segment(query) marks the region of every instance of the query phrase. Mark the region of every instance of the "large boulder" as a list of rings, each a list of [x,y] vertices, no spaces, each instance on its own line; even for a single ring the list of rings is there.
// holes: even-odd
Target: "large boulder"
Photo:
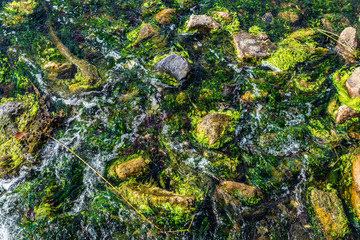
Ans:
[[[132,156],[124,162],[120,163],[122,162],[117,161],[110,166],[109,171],[109,176],[115,178],[122,180],[126,180],[130,178],[142,176],[150,171],[148,164],[150,163],[150,159],[147,158],[141,155],[135,155],[133,156]]]
[[[252,58],[263,58],[268,57],[275,49],[276,51],[276,47],[269,39],[265,39],[263,40],[258,36],[254,36],[249,34],[245,32],[241,33],[238,33],[233,35],[233,39],[237,51],[239,59],[243,59],[247,57]]]
[[[179,81],[183,79],[187,76],[191,69],[191,66],[189,62],[184,58],[174,53],[172,53],[155,64],[154,68],[159,71],[165,73],[166,73],[173,77],[177,80]]]
[[[191,15],[187,26],[188,29],[191,30],[209,31],[219,29],[217,28],[221,28],[221,26],[216,20],[209,16],[205,15]]]
[[[354,63],[356,59],[355,56],[355,52],[359,45],[359,43],[356,29],[352,27],[346,27],[341,33],[337,42],[337,44],[335,48],[336,52],[343,58],[344,58],[347,63]]]
[[[350,97],[352,98],[359,97],[360,97],[360,67],[359,67],[357,68],[356,68],[350,78],[346,81],[346,85],[345,85]]]
[[[357,111],[345,105],[343,105],[339,107],[337,114],[336,113],[335,121],[341,124],[345,123],[346,121],[356,117],[359,117],[360,115],[360,113]]]
[[[344,211],[341,201],[335,193],[331,192],[326,192],[316,189],[312,189],[310,193],[310,201],[321,230],[327,239],[336,239],[344,237],[349,231],[348,220]]]
[[[202,118],[196,129],[198,135],[203,135],[207,138],[209,147],[211,147],[217,143],[219,142],[230,123],[230,116],[226,114],[218,113],[211,113]]]

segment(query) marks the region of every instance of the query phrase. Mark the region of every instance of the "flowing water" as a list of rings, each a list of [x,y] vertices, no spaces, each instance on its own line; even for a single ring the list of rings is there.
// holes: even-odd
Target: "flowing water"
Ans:
[[[141,180],[143,184],[165,187],[171,191],[201,193],[197,200],[196,209],[187,217],[176,222],[170,215],[159,216],[147,211],[146,216],[167,230],[186,229],[195,216],[189,232],[160,233],[131,208],[128,204],[88,167],[56,141],[50,139],[44,144],[32,166],[23,166],[18,175],[8,179],[0,179],[0,239],[229,239],[321,239],[309,212],[308,187],[321,185],[331,169],[329,163],[337,160],[334,146],[344,153],[353,142],[347,138],[339,145],[327,142],[325,137],[319,139],[313,133],[320,130],[326,136],[330,136],[333,128],[339,136],[347,129],[334,126],[333,121],[326,113],[328,105],[336,93],[332,80],[332,74],[339,65],[334,53],[312,65],[305,63],[288,75],[272,72],[259,62],[251,65],[237,62],[230,36],[226,38],[185,32],[179,33],[191,13],[204,13],[216,5],[209,1],[203,1],[188,10],[183,10],[178,23],[163,27],[162,32],[168,39],[167,46],[152,47],[148,45],[129,47],[130,42],[122,31],[129,32],[141,25],[141,21],[149,18],[138,16],[141,4],[131,1],[122,5],[115,1],[84,1],[83,5],[72,1],[46,1],[52,6],[51,18],[63,32],[63,40],[73,52],[86,57],[84,52],[96,52],[95,57],[89,60],[99,68],[104,81],[100,86],[81,93],[73,94],[57,89],[49,79],[29,48],[15,46],[16,42],[25,44],[25,31],[36,42],[52,44],[43,40],[47,35],[47,30],[40,28],[38,37],[29,31],[46,19],[43,9],[38,10],[39,19],[33,18],[28,29],[19,28],[17,33],[7,27],[3,29],[1,37],[12,35],[15,40],[6,46],[8,54],[11,48],[25,65],[24,69],[51,106],[51,112],[66,112],[61,125],[52,135],[74,151],[101,174],[106,176],[108,167],[114,160],[139,152],[148,152],[153,159],[150,175]],[[190,133],[192,126],[192,117],[201,112],[224,109],[242,113],[235,125],[232,140],[217,150],[210,150],[198,143]],[[193,71],[189,80],[178,87],[170,86],[151,70],[148,63],[156,56],[168,51],[189,52]],[[216,186],[223,180],[242,182],[259,187],[265,196],[256,206],[221,202],[216,195]],[[300,73],[315,71],[317,67],[327,71],[326,79],[319,89],[311,93],[298,91],[292,82],[293,76]],[[254,11],[252,6],[239,1],[220,3],[232,10],[240,9],[240,5]],[[75,41],[64,36],[74,37],[73,30],[82,32],[84,38],[82,47],[78,47]],[[236,166],[217,165],[209,155],[230,162],[236,159]],[[279,40],[283,33],[277,32],[269,25],[274,39]],[[332,44],[320,37],[321,46],[331,49]],[[177,104],[178,94],[186,94],[185,103]],[[357,224],[353,223],[351,239],[356,239]],[[112,24],[122,29],[119,34],[111,28]],[[243,97],[249,91],[252,96],[249,100]],[[298,27],[285,27],[289,33]],[[244,21],[254,20],[250,13]],[[189,186],[181,180],[192,182]],[[267,5],[259,11],[265,12]],[[330,64],[322,64],[329,59]]]

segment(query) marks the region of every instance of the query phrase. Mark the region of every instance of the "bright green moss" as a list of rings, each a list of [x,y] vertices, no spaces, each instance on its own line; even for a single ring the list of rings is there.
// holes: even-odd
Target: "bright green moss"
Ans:
[[[163,4],[161,0],[146,0],[141,6],[142,15],[145,17],[149,16],[161,11],[162,10],[166,8]]]
[[[248,31],[250,34],[255,35],[262,33],[265,33],[263,29],[255,25],[255,26],[250,27]]]
[[[356,67],[347,68],[349,67],[345,67],[341,69],[334,73],[333,78],[333,82],[338,94],[338,98],[341,104],[341,105],[345,105],[350,107],[358,111],[360,111],[360,99],[359,97],[351,98],[349,95],[345,86],[346,85],[346,81],[350,78],[355,68]]]
[[[301,63],[305,61],[314,53],[315,53],[315,49],[317,44],[313,41],[302,43],[298,40],[294,38],[287,38],[279,43],[279,47],[277,51],[271,55],[268,59],[263,61],[263,64],[268,65],[273,68],[279,71],[286,71],[294,67],[297,63]]]
[[[232,35],[241,31],[240,24],[237,12],[231,11],[227,8],[217,5],[216,7],[212,8],[209,14],[212,17],[219,23],[223,26],[219,29],[213,31],[215,32],[225,31],[229,33],[229,35]],[[233,17],[229,18],[225,18],[221,16],[217,13],[220,12],[225,12],[231,15]]]

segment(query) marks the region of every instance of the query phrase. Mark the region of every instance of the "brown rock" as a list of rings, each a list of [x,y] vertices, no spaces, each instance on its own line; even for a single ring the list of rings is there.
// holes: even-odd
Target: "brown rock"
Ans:
[[[160,25],[167,25],[171,23],[175,18],[177,14],[177,11],[174,9],[164,9],[155,15],[155,18]]]
[[[360,115],[360,113],[357,111],[345,105],[343,105],[339,107],[337,114],[335,118],[335,121],[341,124],[345,123],[346,121],[356,117],[359,117]]]
[[[360,97],[360,67],[356,68],[350,78],[346,81],[346,85],[345,85],[349,95],[351,98]]]
[[[262,21],[266,22],[270,24],[273,24],[274,23],[273,16],[271,12],[269,12],[265,13],[262,17]]]
[[[353,180],[351,190],[351,204],[355,211],[359,219],[360,217],[360,156],[359,154],[354,162],[353,161],[352,168],[352,174]]]
[[[279,18],[286,21],[290,21],[292,23],[296,23],[300,18],[299,14],[295,11],[291,10],[285,10],[287,11],[280,12],[278,15]]]
[[[259,37],[255,36],[253,36],[245,32],[241,33],[235,34],[233,36],[233,40],[238,53],[238,57],[241,59],[248,57],[263,58],[268,57],[275,49],[276,51],[276,46],[269,40],[268,39],[264,40],[259,39]]]
[[[148,162],[150,161],[149,159],[145,159],[141,156],[139,156],[135,158],[126,162],[120,164],[116,164],[116,163],[110,167],[109,171],[109,175],[113,177],[119,178],[121,180],[125,180],[132,177],[138,177],[144,174],[149,171]]]
[[[214,30],[222,27],[221,26],[216,20],[215,21],[212,17],[205,15],[191,15],[187,27],[190,30],[194,30],[207,31]]]
[[[136,41],[137,43],[141,41],[145,40],[158,34],[160,34],[159,33],[158,29],[157,29],[150,24],[144,24],[141,28],[140,30]]]
[[[227,12],[221,11],[216,11],[215,14],[222,18],[227,20],[231,20],[233,17],[233,15]]]
[[[342,57],[344,58],[347,63],[354,63],[356,59],[355,58],[354,53],[357,48],[358,48],[359,44],[356,29],[352,27],[348,27],[344,29],[340,35],[338,40],[337,45],[335,48],[336,52]]]
[[[51,80],[60,79],[72,79],[74,78],[76,73],[77,73],[77,69],[76,65],[69,62],[62,63],[50,62],[49,62],[44,65],[44,69],[48,72],[48,76]]]
[[[205,116],[198,125],[197,128],[197,133],[199,134],[204,133],[208,137],[210,146],[214,144],[218,141],[219,141],[222,136],[223,132],[228,126],[230,118],[228,115],[219,113],[212,113]]]

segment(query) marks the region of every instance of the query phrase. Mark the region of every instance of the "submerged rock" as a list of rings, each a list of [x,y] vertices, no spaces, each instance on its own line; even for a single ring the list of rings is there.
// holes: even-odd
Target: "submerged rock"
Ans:
[[[273,16],[271,12],[269,12],[265,13],[262,17],[262,21],[266,22],[270,24],[273,24],[274,23]]]
[[[215,14],[220,17],[227,20],[231,20],[233,17],[234,16],[230,13],[222,11],[216,11]]]
[[[216,187],[216,194],[217,198],[222,199],[228,204],[230,203],[231,204],[238,205],[242,202],[246,205],[253,205],[258,204],[261,199],[262,199],[262,195],[261,190],[257,188],[246,184],[232,181],[223,181],[218,185]]]
[[[77,68],[76,65],[69,62],[62,63],[50,62],[49,62],[44,65],[44,68],[47,72],[48,78],[52,80],[59,79],[74,79],[77,72]]]
[[[130,197],[137,205],[141,204],[148,203],[157,208],[162,208],[164,204],[168,204],[169,203],[174,206],[178,206],[186,208],[190,208],[194,207],[196,198],[194,196],[182,195],[171,192],[155,187],[149,187],[141,184],[135,183],[128,183],[121,186],[120,190]]]
[[[346,85],[345,85],[350,97],[352,98],[359,97],[360,97],[360,67],[359,67],[357,68],[356,68],[350,78],[346,81]]]
[[[356,59],[355,56],[355,52],[359,45],[359,43],[356,29],[352,27],[346,27],[341,33],[337,42],[337,46],[335,48],[336,52],[343,58],[344,58],[347,63],[354,63]]]
[[[206,31],[215,30],[221,28],[221,26],[216,20],[209,16],[205,15],[191,15],[187,27],[190,30],[195,30]]]
[[[259,37],[251,35],[245,32],[241,33],[235,34],[233,35],[233,39],[237,51],[239,59],[243,59],[247,57],[254,58],[263,58],[268,57],[275,49],[276,51],[276,47],[269,39],[263,40],[262,41]]]
[[[184,58],[174,53],[172,53],[155,64],[154,68],[159,71],[162,72],[166,73],[173,77],[177,80],[179,81],[185,78],[189,73],[191,69],[191,66],[189,62]]]
[[[148,164],[149,164],[151,160],[140,155],[135,155],[125,160],[125,162],[118,161],[112,164],[110,168],[109,169],[109,176],[120,179],[121,180],[125,180],[133,177],[137,177],[141,176],[145,174],[150,171]]]
[[[357,111],[345,105],[343,105],[339,107],[337,114],[336,113],[335,121],[341,124],[345,123],[346,121],[356,117],[359,117],[360,115],[360,113]]]
[[[146,23],[148,24],[143,24],[140,29],[138,36],[136,40],[136,43],[138,43],[154,36],[158,34],[159,34],[159,30],[155,28],[155,27],[150,24]]]
[[[154,18],[155,18],[160,25],[167,25],[169,24],[176,18],[177,12],[175,9],[165,9],[156,14]]]
[[[208,141],[208,143],[209,147],[210,147],[216,144],[222,137],[230,122],[230,116],[225,114],[219,113],[211,113],[202,118],[201,122],[198,124],[196,130],[199,135],[204,134]]]
[[[344,237],[348,233],[349,229],[348,225],[348,221],[342,205],[341,201],[335,193],[330,192],[326,192],[316,189],[312,189],[310,195],[310,199],[316,218],[320,225],[320,228],[327,239],[336,239]]]

